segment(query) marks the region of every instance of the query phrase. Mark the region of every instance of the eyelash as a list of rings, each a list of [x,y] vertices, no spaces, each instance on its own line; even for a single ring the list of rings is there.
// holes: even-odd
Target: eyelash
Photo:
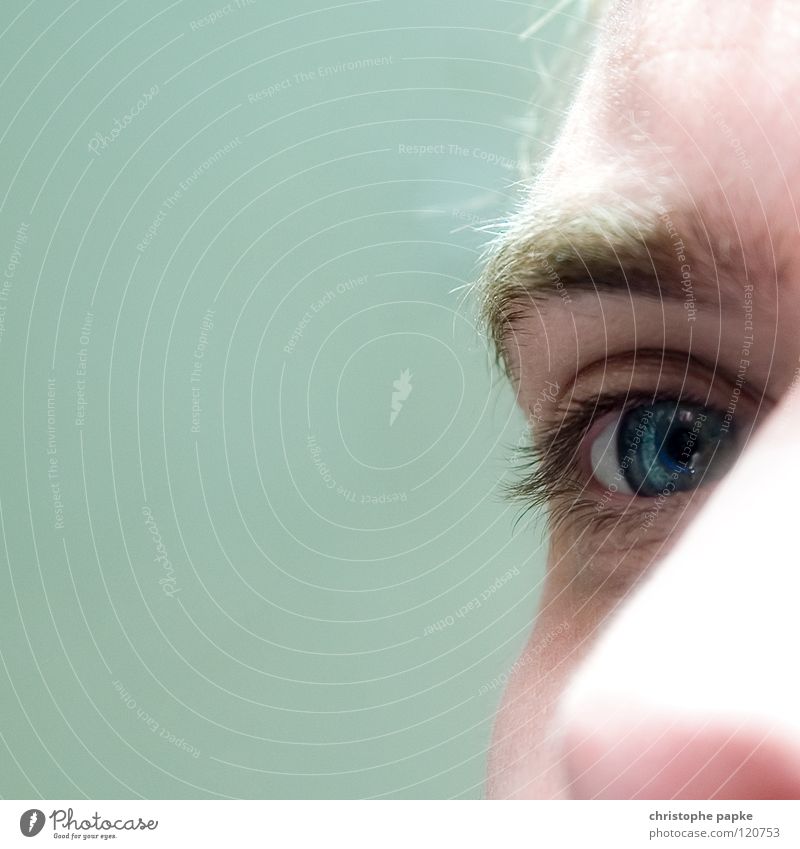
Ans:
[[[621,509],[618,501],[607,506],[591,495],[593,479],[591,472],[583,471],[584,442],[595,422],[608,413],[617,411],[619,419],[628,411],[642,405],[665,401],[687,403],[709,406],[708,399],[696,396],[691,393],[650,392],[640,391],[600,395],[585,400],[573,401],[556,422],[542,422],[533,442],[517,450],[517,455],[522,457],[516,469],[519,478],[504,488],[507,497],[524,505],[517,522],[534,509],[548,507],[553,528],[572,522],[592,532],[627,524],[628,518],[634,526],[653,508],[648,499],[629,498]]]

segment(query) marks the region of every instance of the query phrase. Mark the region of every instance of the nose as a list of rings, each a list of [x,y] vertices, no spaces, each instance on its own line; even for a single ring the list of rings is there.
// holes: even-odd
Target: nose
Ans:
[[[800,392],[790,392],[779,404],[665,560],[656,567],[608,627],[565,692],[558,717],[570,794],[577,798],[706,799],[800,799],[800,690],[796,666],[800,641],[800,556],[800,510],[796,493],[800,478]]]

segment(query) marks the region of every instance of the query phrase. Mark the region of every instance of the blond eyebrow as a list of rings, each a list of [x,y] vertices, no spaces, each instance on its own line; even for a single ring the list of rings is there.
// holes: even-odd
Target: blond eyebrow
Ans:
[[[574,295],[607,293],[656,299],[660,301],[703,302],[699,297],[705,288],[709,303],[718,303],[717,282],[719,265],[704,286],[696,285],[701,273],[695,257],[704,253],[697,248],[697,241],[705,241],[694,227],[677,228],[670,212],[660,206],[649,208],[626,206],[621,208],[582,205],[581,212],[537,210],[534,214],[520,215],[490,249],[479,284],[482,318],[500,358],[507,367],[505,348],[510,333],[530,311],[534,302],[561,298],[568,304]],[[709,243],[704,252],[709,255],[712,249]]]

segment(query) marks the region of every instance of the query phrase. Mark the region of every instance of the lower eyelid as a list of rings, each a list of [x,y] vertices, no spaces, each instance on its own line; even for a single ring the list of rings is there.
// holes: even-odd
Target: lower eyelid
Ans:
[[[604,505],[594,497],[585,497],[560,505],[552,505],[551,514],[554,529],[572,539],[572,544],[582,548],[586,555],[580,561],[587,564],[594,556],[610,552],[630,552],[633,548],[639,553],[644,546],[653,547],[654,553],[662,553],[665,542],[691,518],[710,493],[709,489],[675,494],[658,509],[654,509],[653,499],[639,499],[614,496]]]
[[[661,557],[666,553],[669,540],[686,525],[702,506],[715,489],[714,484],[691,491],[677,492],[660,504],[656,504],[657,500],[614,495],[604,503],[593,496],[581,496],[564,503],[551,505],[551,516],[553,529],[572,538],[571,545],[579,546],[585,555],[580,561],[586,565],[597,555],[611,553],[629,553],[634,549],[639,555],[646,548],[652,548],[654,557]]]

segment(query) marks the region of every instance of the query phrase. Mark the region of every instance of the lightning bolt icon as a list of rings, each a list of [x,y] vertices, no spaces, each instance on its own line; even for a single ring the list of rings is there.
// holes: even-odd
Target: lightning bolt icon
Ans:
[[[38,819],[38,815],[37,811],[33,811],[30,816],[28,832],[30,833],[33,829]]]
[[[413,388],[411,382],[412,375],[410,369],[405,369],[401,373],[398,379],[393,382],[393,388],[391,404],[390,418],[389,425],[393,425],[403,406],[403,402],[407,400]]]

